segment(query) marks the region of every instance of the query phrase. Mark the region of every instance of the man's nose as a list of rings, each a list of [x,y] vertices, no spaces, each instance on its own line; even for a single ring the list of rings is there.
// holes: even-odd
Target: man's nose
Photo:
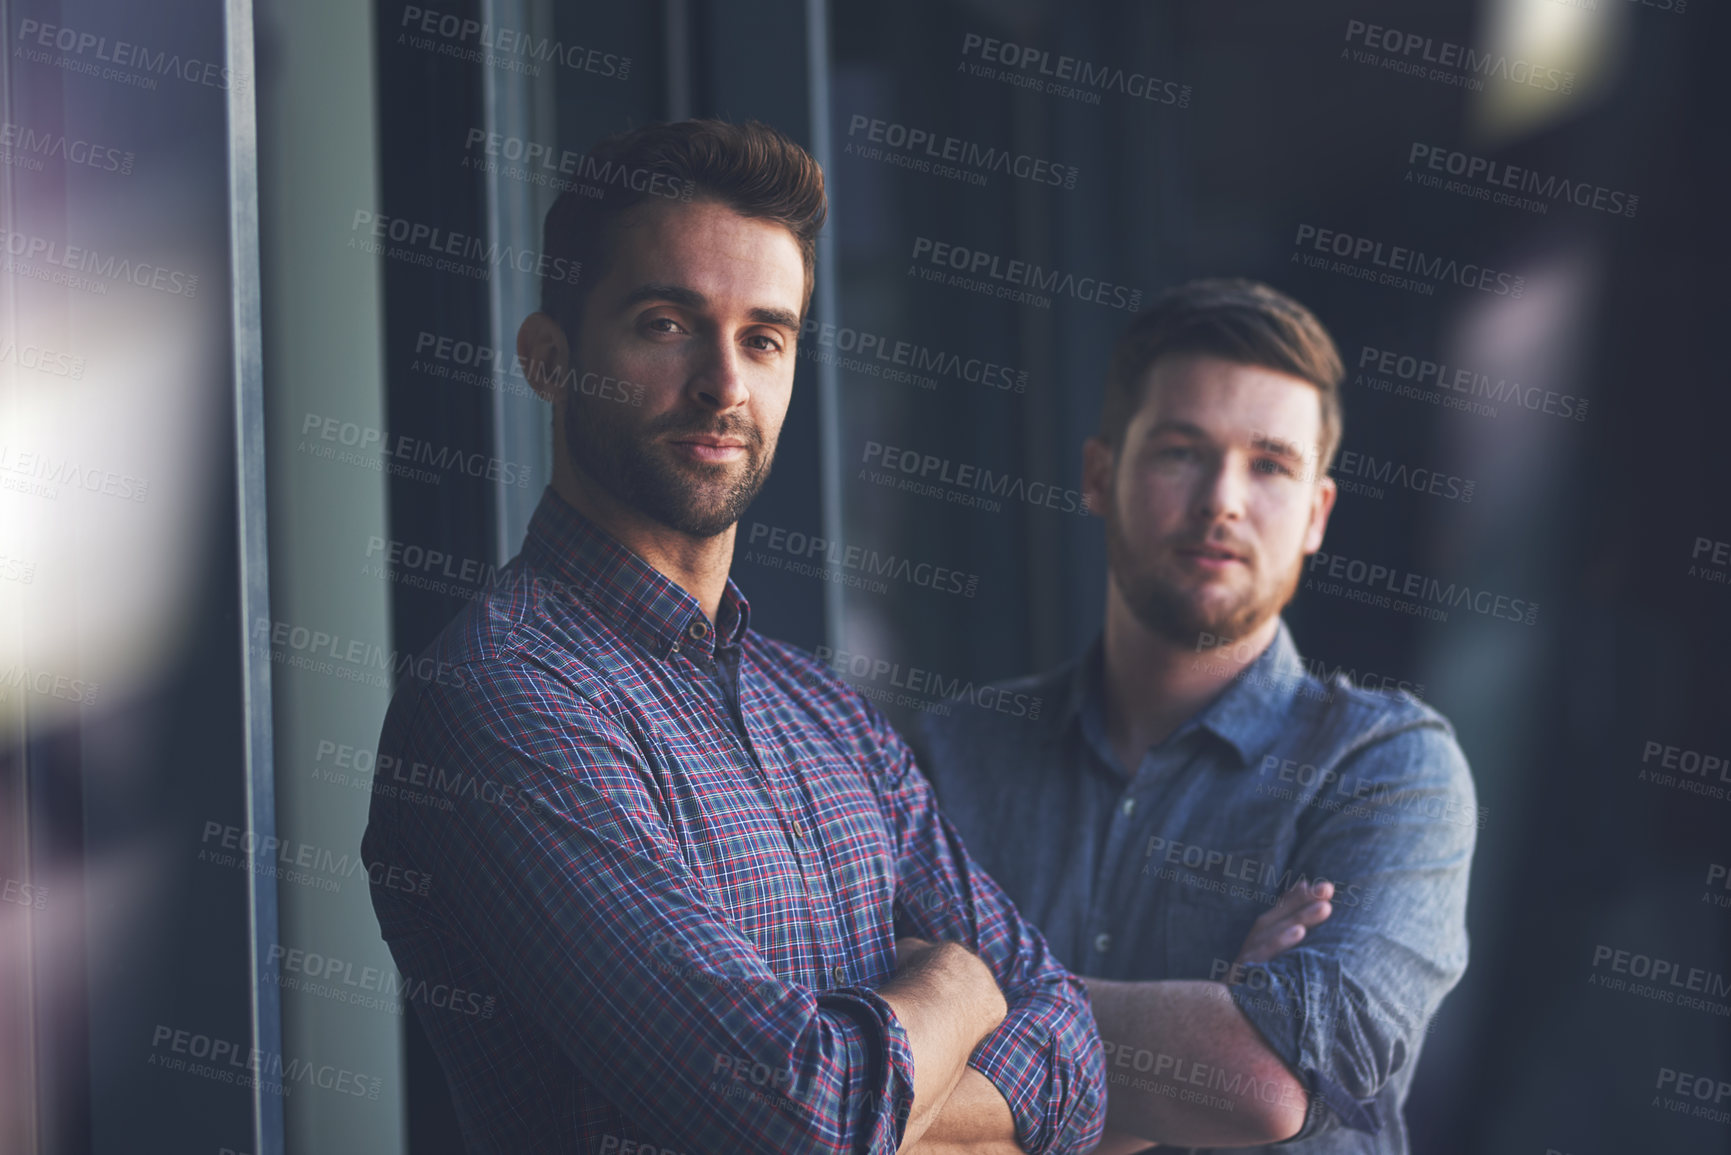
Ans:
[[[719,411],[724,411],[742,404],[749,395],[742,371],[741,352],[731,341],[718,338],[705,347],[700,361],[687,386],[687,393],[701,405]]]
[[[1227,458],[1216,460],[1200,481],[1196,495],[1195,511],[1210,522],[1219,517],[1238,518],[1243,517],[1248,489],[1246,480]]]

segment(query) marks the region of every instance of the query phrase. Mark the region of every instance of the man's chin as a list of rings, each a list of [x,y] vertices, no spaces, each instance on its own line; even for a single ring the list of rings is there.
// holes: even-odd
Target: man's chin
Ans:
[[[1227,623],[1241,618],[1251,610],[1248,592],[1237,588],[1237,584],[1220,577],[1214,577],[1201,582],[1180,584],[1174,591],[1183,608],[1183,616],[1189,620],[1219,624]]]
[[[1189,599],[1177,604],[1169,602],[1163,607],[1150,607],[1151,612],[1139,615],[1145,625],[1155,629],[1171,642],[1186,648],[1202,648],[1205,640],[1212,639],[1212,644],[1219,644],[1244,638],[1264,625],[1272,614],[1266,607],[1250,607],[1241,602],[1227,604],[1211,599],[1206,602]]]
[[[701,485],[668,486],[661,490],[661,500],[654,503],[653,516],[667,526],[694,537],[714,538],[734,527],[758,491],[742,494],[730,476],[725,483],[712,482]]]

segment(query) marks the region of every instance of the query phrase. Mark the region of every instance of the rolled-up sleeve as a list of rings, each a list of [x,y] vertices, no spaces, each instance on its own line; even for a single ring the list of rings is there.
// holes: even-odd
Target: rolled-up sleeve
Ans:
[[[877,717],[888,772],[888,801],[899,840],[896,910],[898,928],[921,937],[963,942],[985,960],[1003,990],[1009,1010],[1004,1021],[979,1043],[968,1061],[997,1087],[1013,1113],[1019,1145],[1031,1155],[1092,1150],[1105,1128],[1104,1056],[1085,986],[1055,959],[1038,929],[1024,919],[1002,889],[969,857],[952,825],[940,814],[935,795],[904,742]]]
[[[907,1036],[885,1001],[864,987],[818,992],[776,976],[748,937],[707,902],[652,798],[644,755],[626,726],[557,679],[531,668],[480,663],[466,667],[462,687],[427,686],[408,721],[441,766],[490,785],[486,792],[455,792],[451,808],[376,805],[367,836],[369,855],[414,863],[433,877],[430,899],[442,924],[458,929],[508,998],[533,1012],[536,1023],[607,1100],[670,1148],[686,1151],[894,1152],[912,1106],[913,1068]],[[764,1065],[773,1094],[741,1094],[718,1068],[737,1061]],[[394,952],[404,946],[388,929],[407,920],[391,908],[402,896],[375,886],[374,900]],[[402,969],[419,971],[418,960],[398,954]]]
[[[1445,723],[1425,721],[1368,742],[1339,762],[1341,780],[1365,783],[1365,796],[1317,821],[1298,844],[1293,862],[1305,877],[1335,882],[1334,913],[1299,944],[1265,963],[1246,965],[1231,989],[1235,1003],[1311,1091],[1306,1120],[1295,1141],[1344,1127],[1375,1133],[1390,1122],[1378,1115],[1376,1097],[1388,1080],[1411,1061],[1439,1004],[1465,971],[1468,947],[1465,918],[1469,868],[1479,819],[1467,762]]]

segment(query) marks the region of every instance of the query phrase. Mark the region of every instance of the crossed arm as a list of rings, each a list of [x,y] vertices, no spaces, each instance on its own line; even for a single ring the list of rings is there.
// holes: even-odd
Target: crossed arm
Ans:
[[[1180,1146],[1238,1146],[1276,1142],[1294,1135],[1303,1123],[1307,1101],[1304,1087],[1232,1002],[1223,983],[1186,981],[1128,983],[1085,979],[1107,1049],[1108,1082],[1115,1088],[1108,1100],[1107,1131],[1094,1155],[1125,1155],[1155,1146],[1150,1134]],[[994,1084],[974,1069],[963,1066],[959,1074],[946,1065],[930,1075],[940,1095],[927,1100],[928,1114],[921,1114],[921,1091],[916,1078],[915,1108],[901,1150],[916,1155],[1018,1155],[1013,1116]],[[1331,914],[1332,883],[1295,887],[1255,922],[1236,958],[1237,963],[1261,962],[1296,944]],[[1130,1078],[1112,1079],[1114,1057],[1124,1057],[1120,1071],[1135,1071],[1137,1052],[1152,1052],[1193,1070],[1219,1068],[1231,1073],[1232,1094],[1213,1094],[1214,1106],[1132,1089]],[[946,975],[945,998],[958,1012],[982,996],[966,970]],[[891,984],[878,992],[902,1014]],[[902,939],[898,944],[898,958],[905,944],[928,947],[919,940]],[[915,1043],[916,1071],[922,1057]]]
[[[990,1080],[966,1063],[975,1045],[1002,1021],[1007,1006],[991,972],[975,955],[953,943],[934,944],[922,939],[906,937],[897,940],[898,974],[878,992],[896,1013],[908,1034],[914,1058],[915,1079],[913,1107],[899,1150],[924,1155],[1001,1155],[1019,1155],[1024,1150],[1016,1143],[1014,1118],[1005,1099]]]
[[[927,1155],[1015,1155],[1025,1150],[1092,1151],[1103,1121],[1105,1092],[1100,1046],[1084,984],[1058,964],[1038,930],[1025,921],[1002,890],[967,855],[952,827],[939,815],[935,797],[906,748],[885,726],[886,741],[893,743],[894,787],[887,802],[899,838],[896,977],[877,991],[907,1029],[914,1054],[915,1086],[912,1109],[899,1151]],[[930,1091],[921,1086],[923,1025],[932,1016],[967,1024],[924,1067],[931,1075]],[[928,951],[954,965],[927,975],[929,986],[917,987],[917,961]],[[933,947],[929,939],[961,940]]]
[[[1175,1146],[1225,1147],[1275,1143],[1294,1136],[1303,1125],[1308,1101],[1305,1087],[1234,1003],[1224,982],[1178,980],[1128,983],[1092,978],[1086,980],[1106,1047],[1109,1090],[1107,1132],[1098,1154],[1139,1151],[1159,1140]],[[1302,941],[1310,930],[1332,915],[1332,883],[1297,884],[1255,921],[1234,962],[1241,964],[1265,961]],[[1206,1096],[1178,1097],[1157,1090],[1162,1075],[1168,1080],[1207,1082]]]
[[[1296,854],[1312,876],[1354,880],[1340,895],[1290,891],[1255,924],[1229,975],[1234,982],[1250,980],[1250,988],[1203,982],[1110,983],[1087,979],[1108,1054],[1108,1153],[1135,1151],[1134,1135],[1182,1146],[1224,1146],[1272,1142],[1347,1128],[1374,1134],[1385,1124],[1377,1098],[1390,1079],[1413,1060],[1426,1023],[1466,967],[1465,899],[1475,832],[1475,798],[1466,762],[1446,725],[1427,718],[1378,736],[1340,763],[1341,773],[1387,785],[1373,800],[1314,822]],[[1135,1084],[1135,1051],[1145,1047],[1167,1082],[1205,1085],[1212,1105],[1165,1098],[1157,1080]],[[1327,922],[1337,897],[1350,914]]]

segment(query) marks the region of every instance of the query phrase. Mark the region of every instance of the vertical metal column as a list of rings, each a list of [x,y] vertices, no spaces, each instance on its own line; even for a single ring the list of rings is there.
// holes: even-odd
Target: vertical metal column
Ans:
[[[839,380],[837,367],[828,360],[818,360],[814,366],[817,380],[822,531],[830,541],[846,541],[843,513]],[[811,153],[827,175],[832,173],[830,44],[828,0],[806,0],[806,44]],[[818,241],[813,316],[820,326],[838,323],[835,229],[837,206],[834,189],[825,179],[830,212]],[[847,589],[841,582],[826,582],[824,604],[824,630],[827,643],[834,649],[843,648]]]
[[[485,67],[482,71],[483,120],[489,130],[538,141],[553,136],[553,85],[537,83],[525,73]],[[495,387],[491,395],[494,452],[496,459],[534,465],[543,482],[552,479],[549,411],[540,403]],[[540,246],[540,222],[551,200],[541,204],[533,185],[506,177],[501,164],[485,176],[487,237],[490,246],[538,252]],[[539,282],[519,275],[509,265],[497,266],[488,282],[489,327],[497,346],[513,356],[517,327],[523,319],[539,308]],[[541,493],[540,487],[493,486],[495,521],[494,561],[501,565],[516,553]],[[552,12],[544,0],[481,0],[481,18],[488,26],[526,29],[551,38]]]
[[[261,287],[259,249],[257,116],[254,85],[235,85],[227,93],[229,140],[229,244],[231,261],[237,499],[241,622],[240,654],[245,717],[243,746],[246,811],[256,847],[276,831],[270,654],[248,644],[245,623],[269,618],[269,565],[267,536]],[[264,1054],[282,1054],[280,986],[265,980],[262,964],[278,937],[276,880],[273,873],[252,871],[248,907],[249,971],[254,977],[251,1006],[253,1045]],[[255,76],[252,0],[226,0],[226,62],[233,76]],[[264,1093],[260,1078],[252,1086],[255,1155],[283,1155],[285,1139],[282,1098]]]
[[[663,0],[665,96],[664,117],[671,122],[692,117],[694,80],[693,71],[695,57],[692,44],[693,15],[690,0]]]

